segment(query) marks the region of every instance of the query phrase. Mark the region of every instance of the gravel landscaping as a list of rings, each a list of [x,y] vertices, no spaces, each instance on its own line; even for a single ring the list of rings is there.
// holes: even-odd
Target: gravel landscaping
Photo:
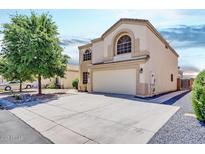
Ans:
[[[168,121],[152,138],[149,142],[151,144],[160,144],[158,143],[165,144],[194,144],[205,143],[205,135],[204,137],[205,131],[205,124],[199,122],[195,117],[192,110],[191,93],[191,92],[186,95],[174,103],[169,103],[175,106],[180,106],[180,108]],[[168,103],[166,102],[166,104],[170,104]]]
[[[77,94],[77,91],[72,89],[43,89],[43,93],[42,95],[38,95],[36,89],[31,89],[33,90],[26,90],[21,93],[17,92],[19,91],[11,92],[6,92],[0,93],[0,109],[12,109],[18,107],[28,107],[40,104],[41,103],[45,103],[50,101],[60,99],[58,98]]]

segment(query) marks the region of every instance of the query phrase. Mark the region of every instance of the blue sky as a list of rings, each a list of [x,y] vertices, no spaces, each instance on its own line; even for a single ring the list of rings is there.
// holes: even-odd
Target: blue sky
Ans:
[[[61,43],[64,48],[64,52],[71,57],[71,63],[78,64],[78,51],[77,46],[84,44],[90,40],[98,37],[118,20],[121,18],[131,18],[148,19],[157,29],[168,41],[174,48],[180,56],[179,61],[179,66],[185,69],[200,70],[205,69],[205,10],[86,10],[74,10],[71,9],[67,10],[33,10],[38,13],[47,12],[52,15],[54,20],[58,26],[61,39]],[[17,12],[20,14],[30,14],[30,10],[0,10],[0,24],[6,23],[10,21],[10,16]],[[0,40],[2,37],[0,35]]]

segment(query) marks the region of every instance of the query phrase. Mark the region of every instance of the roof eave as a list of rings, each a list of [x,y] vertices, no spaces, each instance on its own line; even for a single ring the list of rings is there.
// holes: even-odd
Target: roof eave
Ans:
[[[168,46],[171,51],[178,57],[180,56],[177,53],[169,44],[161,35],[156,29],[149,21],[150,20],[138,19],[122,18],[119,20],[114,24],[107,30],[101,35],[101,37],[91,40],[91,43],[81,46],[77,47],[80,49],[82,49],[87,47],[91,47],[93,43],[95,43],[99,41],[102,41],[110,31],[112,31],[113,28],[119,24],[121,24],[131,22],[135,22],[144,23],[146,27],[147,26],[151,31],[152,29],[152,31],[164,44]]]
[[[78,46],[78,50],[79,49],[87,48],[92,46],[92,43],[90,43],[80,46]]]

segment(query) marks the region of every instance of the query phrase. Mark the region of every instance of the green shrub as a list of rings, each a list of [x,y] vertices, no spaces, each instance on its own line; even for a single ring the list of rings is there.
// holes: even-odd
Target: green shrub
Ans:
[[[78,89],[78,85],[79,79],[76,79],[72,81],[72,86],[76,89]]]
[[[47,87],[47,89],[60,89],[60,87],[54,82],[50,83]]]
[[[196,115],[197,119],[203,122],[205,122],[205,71],[202,71],[202,72],[198,74],[198,75],[194,81],[192,89],[192,103],[193,109]]]

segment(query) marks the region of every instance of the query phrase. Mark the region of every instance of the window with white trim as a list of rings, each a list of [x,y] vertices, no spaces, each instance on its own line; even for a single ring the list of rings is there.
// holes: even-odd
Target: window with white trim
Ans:
[[[130,53],[131,51],[131,40],[130,36],[126,35],[124,35],[120,37],[117,42],[117,54],[119,54]]]

